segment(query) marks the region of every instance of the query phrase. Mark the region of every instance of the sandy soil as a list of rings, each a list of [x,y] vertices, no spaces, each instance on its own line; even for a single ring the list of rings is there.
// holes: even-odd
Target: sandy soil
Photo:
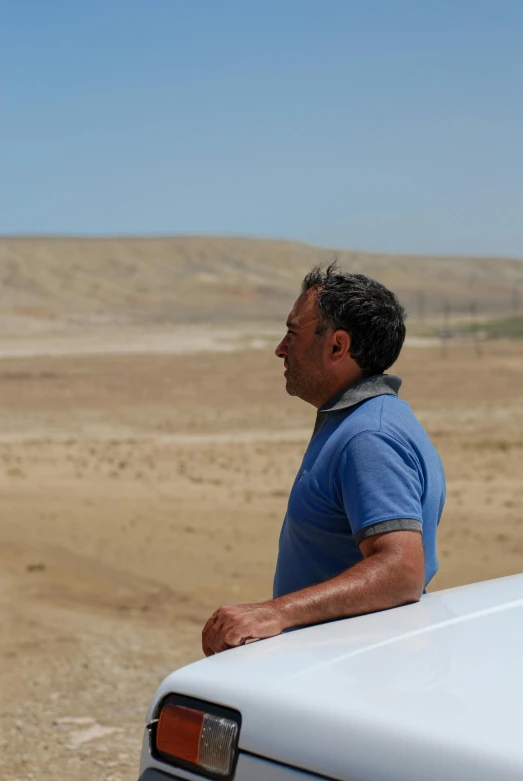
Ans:
[[[1,779],[135,781],[143,723],[150,698],[162,677],[177,667],[200,656],[200,628],[210,612],[221,603],[262,599],[270,594],[277,539],[289,489],[315,419],[312,408],[285,395],[280,362],[260,342],[259,349],[188,354],[131,354],[87,354],[5,357],[0,360],[0,389],[3,418],[0,436],[0,597]],[[445,354],[437,347],[406,348],[396,370],[405,378],[402,396],[410,401],[442,454],[448,477],[448,501],[439,536],[440,571],[431,587],[440,588],[523,570],[523,488],[520,463],[523,450],[523,346],[492,342],[478,355],[472,345],[451,345]]]

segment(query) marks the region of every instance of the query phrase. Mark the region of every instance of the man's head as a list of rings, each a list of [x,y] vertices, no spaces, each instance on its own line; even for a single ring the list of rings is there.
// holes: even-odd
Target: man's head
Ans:
[[[405,336],[405,312],[393,293],[380,283],[360,274],[341,273],[334,262],[325,270],[320,267],[313,268],[303,281],[301,293],[294,305],[287,322],[287,333],[276,349],[276,354],[284,360],[287,392],[319,407],[339,391],[365,377],[385,372],[396,360],[401,350]]]

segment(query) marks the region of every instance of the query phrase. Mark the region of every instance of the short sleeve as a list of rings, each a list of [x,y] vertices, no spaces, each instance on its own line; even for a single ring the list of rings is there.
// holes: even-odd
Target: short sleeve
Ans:
[[[416,457],[407,445],[380,431],[367,431],[356,435],[345,446],[340,458],[338,478],[341,483],[342,501],[355,539],[358,544],[365,537],[384,531],[392,531],[396,529],[407,529],[422,530],[422,515],[421,500],[423,493],[423,477]],[[383,524],[379,529],[374,528],[379,524]]]

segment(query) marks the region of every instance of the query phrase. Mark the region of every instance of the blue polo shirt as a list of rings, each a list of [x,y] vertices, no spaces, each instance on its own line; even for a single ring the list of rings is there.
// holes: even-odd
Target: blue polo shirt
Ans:
[[[378,375],[366,379],[343,392],[319,409],[315,429],[292,488],[281,533],[274,585],[274,597],[280,596],[328,580],[356,564],[363,558],[358,546],[364,538],[383,532],[406,529],[422,533],[427,585],[437,571],[436,532],[445,501],[445,478],[441,461],[431,441],[408,404],[396,396],[402,380],[392,375]]]

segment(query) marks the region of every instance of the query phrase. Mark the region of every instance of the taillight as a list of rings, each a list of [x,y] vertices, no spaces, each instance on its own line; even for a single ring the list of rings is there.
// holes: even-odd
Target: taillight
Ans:
[[[205,703],[178,695],[170,695],[163,703],[160,711],[153,738],[154,752],[164,761],[190,770],[221,779],[226,779],[232,775],[235,765],[240,725],[240,714],[214,705]]]

